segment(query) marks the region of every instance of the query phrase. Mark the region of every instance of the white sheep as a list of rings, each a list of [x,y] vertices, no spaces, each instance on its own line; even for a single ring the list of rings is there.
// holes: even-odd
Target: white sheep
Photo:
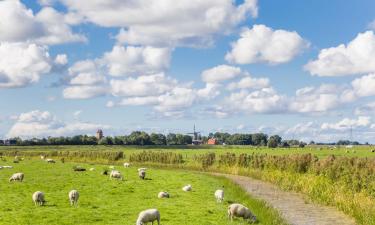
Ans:
[[[69,193],[69,199],[72,206],[74,205],[78,205],[77,204],[79,197],[79,192],[76,190],[71,190]]]
[[[146,173],[146,171],[144,170],[138,170],[138,172],[139,178],[144,179],[145,179]]]
[[[192,186],[190,184],[185,186],[181,189],[186,192],[187,192],[192,190]]]
[[[125,162],[124,164],[123,164],[125,168],[126,168],[130,167],[130,163]]]
[[[112,170],[110,174],[110,179],[114,178],[117,179],[123,180],[123,178],[120,172],[116,170]]]
[[[24,174],[22,173],[17,173],[13,174],[9,179],[9,182],[14,181],[18,181],[22,182],[24,177]]]
[[[158,198],[169,198],[170,196],[168,192],[165,192],[163,191],[158,193]]]
[[[55,163],[55,161],[53,159],[49,158],[48,157],[45,161],[48,163]]]
[[[220,203],[224,200],[224,190],[220,189],[216,190],[214,195],[217,201],[217,202],[221,202]]]
[[[252,213],[248,208],[243,205],[236,203],[232,204],[228,207],[228,216],[233,222],[233,217],[241,217],[245,220],[246,219],[251,219],[254,223],[256,220],[256,216],[252,214]]]
[[[158,224],[159,225],[160,225],[160,214],[158,210],[156,209],[147,209],[149,210],[145,210],[141,212],[140,212],[137,220],[136,225],[142,225],[146,224],[150,222],[153,224],[154,221],[156,220]]]
[[[40,191],[36,191],[32,196],[32,198],[36,207],[38,204],[39,206],[44,205],[45,201],[44,197],[44,193]]]

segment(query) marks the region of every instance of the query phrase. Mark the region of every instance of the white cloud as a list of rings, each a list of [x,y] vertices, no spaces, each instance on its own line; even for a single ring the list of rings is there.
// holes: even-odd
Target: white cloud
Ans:
[[[239,67],[235,67],[226,65],[220,65],[203,71],[201,75],[203,81],[209,83],[214,83],[232,79],[240,75],[241,74],[241,70]]]
[[[171,50],[167,48],[142,47],[138,47],[130,46],[126,47],[115,45],[111,52],[106,52],[102,59],[104,63],[108,69],[108,73],[113,76],[135,75],[142,74],[149,74],[161,72],[169,67],[170,58]]]
[[[70,123],[61,121],[57,119],[54,115],[47,111],[42,111],[37,110],[29,112],[20,114],[16,122],[10,129],[6,136],[9,138],[13,137],[30,138],[36,137],[61,136],[69,136],[81,134],[93,134],[99,128],[107,129],[111,128],[107,125],[96,124],[92,123],[75,121]]]
[[[286,96],[280,95],[272,88],[265,88],[250,92],[246,90],[242,90],[239,92],[232,93],[224,99],[223,108],[227,111],[234,113],[238,112],[242,112],[247,114],[260,113],[279,113],[283,112],[287,110],[287,100]]]
[[[108,94],[108,87],[103,86],[99,86],[93,85],[94,86],[87,85],[83,85],[85,86],[72,86],[66,87],[63,91],[63,97],[69,99],[87,99],[95,97],[102,96]]]
[[[366,104],[365,104],[356,108],[355,111],[355,115],[375,115],[375,102],[371,102]]]
[[[375,72],[375,36],[373,31],[365,31],[367,32],[357,34],[357,37],[346,45],[342,44],[336,47],[322,49],[319,54],[318,59],[311,61],[304,66],[305,70],[309,71],[312,75],[325,76],[339,76],[357,74],[361,74]]]
[[[122,80],[111,80],[110,82],[112,94],[115,96],[136,96],[140,97],[147,96],[153,96],[162,94],[172,89],[177,85],[177,81],[165,76],[163,72],[159,74],[150,75],[144,76],[140,76],[136,78],[130,78]]]
[[[4,1],[0,1],[0,15],[2,15],[2,23],[0,23],[0,41],[13,42],[20,42],[31,41],[40,44],[58,44],[70,42],[84,42],[88,40],[82,35],[73,33],[68,23],[71,16],[64,15],[49,7],[43,7],[35,16],[31,9],[27,9],[19,0],[6,0]]]
[[[345,118],[342,120],[336,123],[324,123],[321,125],[321,129],[325,130],[329,129],[338,130],[348,130],[348,128],[349,128],[368,127],[371,123],[371,117],[360,116],[356,119],[353,119]]]
[[[170,46],[181,45],[206,45],[212,43],[212,36],[216,34],[225,32],[245,20],[248,15],[257,16],[257,0],[245,0],[243,4],[235,6],[233,0],[179,0],[177,4],[174,0],[161,0],[157,1],[139,0],[124,1],[110,0],[84,1],[68,0],[62,0],[69,10],[83,16],[85,20],[106,27],[123,27],[117,38],[119,42],[134,45],[166,45]]]
[[[41,76],[50,72],[52,67],[51,60],[47,48],[35,44],[19,43],[12,43],[0,42],[0,88],[7,88],[22,87],[32,83],[38,82]]]
[[[366,75],[356,79],[352,81],[352,85],[353,91],[356,95],[360,97],[373,96],[375,95],[375,73],[367,75]]]
[[[232,82],[226,87],[230,90],[239,89],[260,89],[270,87],[270,80],[267,78],[255,78],[248,76],[247,76],[236,82]]]
[[[297,32],[293,31],[294,32],[283,30],[274,30],[264,25],[254,25],[252,29],[246,28],[241,32],[240,37],[236,42],[232,43],[232,50],[226,54],[225,59],[230,62],[240,64],[246,64],[262,62],[273,64],[285,63],[291,60],[301,52],[301,51],[309,45]]]
[[[294,112],[305,113],[325,112],[331,109],[334,109],[341,104],[340,97],[338,93],[339,88],[335,85],[330,85],[324,84],[317,88],[313,87],[308,87],[302,88],[297,90],[295,96],[291,102],[290,106],[290,110]]]
[[[68,63],[68,59],[66,54],[59,54],[55,57],[55,61],[54,59],[55,64],[60,65],[66,65]]]

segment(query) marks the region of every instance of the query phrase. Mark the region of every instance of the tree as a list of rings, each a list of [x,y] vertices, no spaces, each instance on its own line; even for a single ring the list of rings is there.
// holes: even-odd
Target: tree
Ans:
[[[282,138],[278,135],[272,135],[274,136],[270,136],[270,138],[268,140],[268,147],[273,148],[275,148],[281,144]]]
[[[267,144],[267,140],[268,136],[266,134],[262,133],[254,133],[256,134],[252,134],[251,137],[253,144],[257,146],[266,146]]]
[[[152,133],[150,136],[150,142],[151,140],[152,144],[157,145],[165,145],[166,143],[166,139],[165,135],[158,133]]]

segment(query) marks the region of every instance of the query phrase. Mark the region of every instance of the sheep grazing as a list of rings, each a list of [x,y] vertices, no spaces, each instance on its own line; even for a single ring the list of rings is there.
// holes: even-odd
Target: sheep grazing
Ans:
[[[54,163],[56,162],[52,159],[49,158],[45,160],[47,163]]]
[[[256,220],[256,216],[252,214],[252,212],[246,207],[240,204],[236,203],[232,204],[228,207],[228,216],[233,222],[233,217],[241,217],[245,220],[247,219],[251,219],[254,223]]]
[[[187,192],[192,190],[192,186],[190,184],[185,186],[181,189],[186,192]]]
[[[74,205],[78,205],[77,204],[79,197],[79,192],[76,190],[71,190],[69,193],[69,199],[72,206]]]
[[[165,192],[163,191],[158,193],[158,198],[169,198],[170,196],[168,192]]]
[[[120,172],[116,170],[112,170],[110,174],[110,179],[114,178],[117,179],[123,180],[123,178]]]
[[[147,209],[149,210],[145,210],[141,212],[140,212],[137,220],[136,225],[142,225],[146,224],[150,222],[153,224],[154,221],[156,220],[158,224],[159,225],[160,225],[160,214],[158,210],[156,209]]]
[[[40,206],[44,205],[45,201],[44,197],[44,193],[40,191],[36,191],[32,196],[32,198],[34,202],[35,206],[38,206],[36,205]]]
[[[22,173],[17,173],[13,174],[9,179],[9,182],[14,181],[18,181],[22,182],[24,177],[24,174]]]
[[[146,171],[142,169],[138,169],[138,172],[139,178],[144,179],[145,179],[146,173]]]
[[[124,164],[123,164],[125,168],[129,168],[130,167],[130,163],[125,162]]]
[[[221,202],[220,203],[224,200],[224,190],[220,189],[216,190],[214,195],[217,201],[217,202]]]

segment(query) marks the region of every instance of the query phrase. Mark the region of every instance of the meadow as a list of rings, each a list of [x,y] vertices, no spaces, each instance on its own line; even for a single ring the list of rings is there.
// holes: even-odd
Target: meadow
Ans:
[[[41,155],[45,155],[70,162],[109,164],[121,165],[125,161],[130,162],[135,165],[146,165],[153,168],[174,169],[194,171],[217,172],[243,175],[273,183],[285,190],[298,192],[304,194],[306,200],[335,207],[351,217],[355,218],[358,224],[367,225],[375,225],[375,154],[373,146],[356,146],[350,149],[343,147],[323,146],[307,146],[303,148],[278,148],[272,149],[264,147],[232,146],[175,146],[153,147],[145,146],[141,147],[135,146],[99,146],[16,146],[0,148],[0,153],[5,157],[13,157],[17,155],[26,157],[37,158]]]
[[[124,176],[124,180],[110,180],[109,177],[101,174],[104,169],[108,169],[108,165],[65,162],[58,161],[54,164],[50,164],[37,158],[26,157],[18,163],[13,163],[13,157],[3,157],[2,165],[12,165],[13,169],[0,169],[0,187],[1,193],[0,204],[3,208],[0,212],[0,224],[14,225],[36,224],[134,224],[140,211],[150,208],[157,208],[161,214],[161,224],[166,225],[187,224],[224,225],[229,223],[227,216],[227,206],[233,202],[239,202],[249,207],[258,219],[257,224],[278,225],[284,223],[275,210],[266,206],[264,202],[251,198],[239,187],[226,179],[187,171],[179,171],[155,169],[149,169],[145,180],[139,179],[136,167],[126,168],[119,166],[115,166]],[[34,206],[31,197],[32,193],[38,190],[44,192],[47,203],[42,207]],[[80,191],[80,199],[77,207],[70,206],[68,198],[68,192],[73,189]],[[213,195],[215,190],[224,186],[225,192],[225,202],[217,203]],[[25,177],[23,182],[8,182],[9,177],[16,172],[23,172]],[[168,191],[172,196],[168,199],[157,199],[158,191]],[[71,169],[78,165],[87,169],[95,167],[95,171],[76,172]],[[186,184],[190,184],[194,187],[192,192],[184,192],[180,189]],[[230,224],[247,224],[240,218]]]

